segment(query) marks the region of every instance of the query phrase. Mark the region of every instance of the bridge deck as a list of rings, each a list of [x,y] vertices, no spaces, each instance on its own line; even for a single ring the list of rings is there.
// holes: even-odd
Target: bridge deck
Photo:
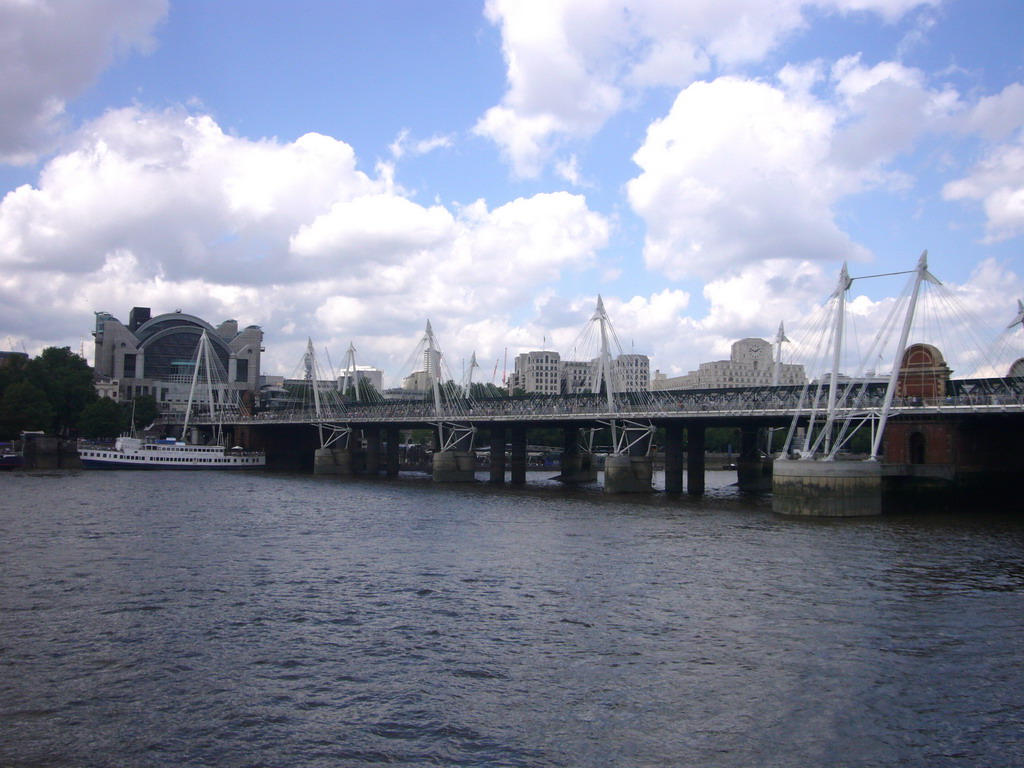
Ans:
[[[432,402],[387,401],[374,404],[352,404],[316,412],[312,409],[260,412],[250,417],[243,415],[223,416],[218,419],[221,424],[244,425],[351,423],[412,425],[442,421],[483,423],[560,422],[589,422],[622,419],[659,422],[684,420],[688,421],[741,420],[786,421],[797,415],[808,418],[812,412],[813,396],[796,388],[764,388],[755,390],[638,393],[618,396],[611,412],[604,396],[563,396],[489,399],[475,401],[457,400],[447,403],[439,414]],[[1024,393],[1002,380],[986,380],[980,392],[927,400],[917,398],[894,402],[889,415],[945,416],[973,414],[1007,414],[1024,412]],[[870,418],[879,414],[884,394],[877,388],[865,388],[861,394],[848,397],[837,409],[837,418]],[[164,424],[182,423],[183,414],[165,414]],[[190,423],[209,424],[214,420],[208,416],[192,416]],[[819,395],[815,415],[823,418],[824,400]]]

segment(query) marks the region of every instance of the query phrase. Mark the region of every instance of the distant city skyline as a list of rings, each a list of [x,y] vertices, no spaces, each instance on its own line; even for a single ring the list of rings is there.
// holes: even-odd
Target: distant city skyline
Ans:
[[[0,342],[35,355],[46,345],[91,349],[95,311],[125,320],[134,305],[264,329],[264,373],[288,376],[300,363],[308,338],[338,361],[353,342],[361,361],[396,376],[429,319],[450,363],[476,355],[485,383],[505,358],[545,347],[572,359],[571,345],[601,293],[626,351],[649,355],[651,368],[675,377],[727,356],[736,339],[772,337],[781,321],[794,336],[830,294],[844,260],[854,277],[911,269],[926,248],[932,274],[994,330],[1006,327],[1024,293],[1024,45],[1024,6],[1015,0],[723,0],[714,3],[584,0],[287,4],[188,0],[42,0],[0,6]],[[853,282],[851,308],[861,334],[878,327],[902,285],[898,279]]]

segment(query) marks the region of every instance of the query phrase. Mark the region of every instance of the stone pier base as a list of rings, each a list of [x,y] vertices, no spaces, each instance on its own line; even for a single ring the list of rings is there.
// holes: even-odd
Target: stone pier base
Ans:
[[[775,460],[773,468],[773,486],[772,509],[779,514],[831,517],[847,517],[880,515],[882,510],[883,466],[881,462],[869,461],[841,462],[829,461]]]
[[[605,459],[604,492],[616,494],[633,493],[650,493],[653,489],[652,483],[653,473],[653,459],[649,456],[630,456],[622,454],[612,454]]]
[[[352,454],[350,450],[344,449],[321,448],[315,450],[313,471],[315,475],[348,475],[353,473]]]
[[[475,480],[475,454],[471,451],[438,451],[433,454],[432,460],[433,480],[437,482],[466,482]]]
[[[82,467],[76,441],[67,441],[45,436],[31,436],[25,438],[23,442],[24,467],[35,469],[78,469]]]

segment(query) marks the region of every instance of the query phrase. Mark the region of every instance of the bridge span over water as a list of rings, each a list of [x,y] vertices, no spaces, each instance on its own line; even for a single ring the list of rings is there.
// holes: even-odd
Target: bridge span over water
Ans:
[[[816,464],[800,460],[816,453],[808,436],[830,429],[834,440],[841,440],[843,429],[878,430],[885,401],[886,384],[866,383],[840,397],[831,414],[813,404],[828,401],[827,386],[815,396],[800,387],[767,387],[750,389],[664,392],[617,396],[612,410],[603,395],[500,398],[449,402],[439,412],[431,403],[391,401],[351,404],[331,410],[295,410],[241,415],[224,423],[237,441],[266,451],[270,468],[311,470],[343,475],[355,472],[397,475],[403,430],[429,429],[434,432],[435,457],[451,456],[453,468],[434,464],[436,478],[451,481],[470,479],[478,469],[469,434],[488,447],[488,471],[492,482],[525,483],[529,429],[554,428],[562,430],[561,477],[568,482],[597,482],[595,454],[615,453],[607,441],[614,425],[627,436],[622,452],[634,483],[619,484],[617,490],[650,490],[649,469],[654,453],[664,463],[666,492],[701,494],[704,489],[704,438],[707,427],[734,427],[742,433],[736,459],[740,488],[760,492],[769,490],[786,461],[804,472],[819,471]],[[1006,480],[1024,470],[1019,459],[1024,427],[1024,382],[1008,379],[951,380],[947,396],[894,398],[889,407],[887,438],[880,451],[882,462],[857,462],[890,478],[889,485],[923,479],[939,487],[972,477],[1004,487]],[[839,455],[832,471],[850,474],[852,464]],[[443,450],[444,430],[466,430]],[[214,420],[204,416],[192,422],[200,429],[211,428]],[[594,430],[603,430],[604,445],[593,444]],[[800,495],[813,497],[802,481]]]
[[[229,430],[233,441],[266,451],[270,468],[310,468],[322,474],[397,474],[402,430],[429,428],[434,434],[432,474],[439,481],[474,480],[477,471],[475,444],[478,433],[487,433],[491,481],[524,483],[529,429],[554,427],[563,430],[560,479],[571,483],[597,480],[595,454],[604,454],[604,487],[607,492],[650,492],[654,453],[664,460],[666,492],[683,492],[698,494],[704,491],[705,429],[721,425],[742,431],[737,467],[740,488],[753,491],[773,490],[775,508],[786,513],[840,515],[877,514],[892,490],[925,489],[947,495],[952,489],[974,492],[983,487],[1016,494],[1017,478],[1024,474],[1024,357],[1015,361],[1007,376],[954,379],[938,348],[909,341],[918,293],[924,284],[935,283],[923,255],[912,275],[909,303],[889,374],[840,374],[840,347],[844,332],[844,296],[852,281],[843,268],[833,300],[836,310],[827,327],[832,368],[803,386],[761,386],[732,389],[623,392],[616,387],[609,340],[615,337],[600,299],[592,320],[602,341],[590,381],[592,393],[517,397],[472,397],[469,379],[462,386],[440,376],[441,354],[428,321],[419,356],[427,362],[427,391],[414,400],[407,397],[360,399],[358,381],[348,399],[323,391],[311,341],[306,360],[305,394],[295,407],[258,411],[242,407],[229,416],[211,407],[205,415],[167,416],[165,425],[198,434],[216,427]],[[842,461],[854,434],[869,435],[869,461]],[[593,439],[599,431],[608,441],[598,448]],[[1024,323],[1024,305],[1011,327]],[[882,357],[873,345],[864,359]]]

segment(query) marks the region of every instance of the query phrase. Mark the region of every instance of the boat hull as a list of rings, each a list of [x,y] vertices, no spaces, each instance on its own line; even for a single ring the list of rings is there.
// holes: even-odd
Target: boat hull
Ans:
[[[119,458],[91,458],[81,457],[81,466],[86,469],[127,469],[150,470],[190,470],[261,469],[265,467],[265,457],[238,457],[238,461],[212,461],[208,463],[173,462],[169,461],[149,460],[136,461],[125,457]]]

